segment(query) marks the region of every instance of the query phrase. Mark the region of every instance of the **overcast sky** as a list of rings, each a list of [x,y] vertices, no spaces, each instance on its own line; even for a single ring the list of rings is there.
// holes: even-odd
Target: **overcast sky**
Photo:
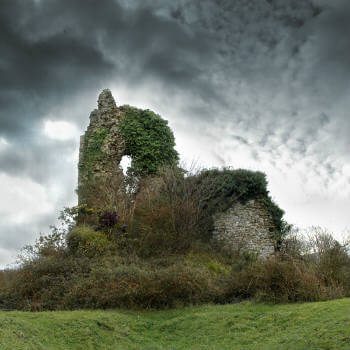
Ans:
[[[76,205],[77,165],[79,137],[88,125],[90,111],[95,108],[98,95],[103,88],[110,88],[118,104],[129,104],[153,110],[169,120],[182,160],[190,162],[194,159],[203,166],[230,166],[264,171],[268,178],[271,195],[286,212],[286,220],[301,227],[319,225],[332,230],[338,238],[350,223],[350,0],[139,0],[1,0],[0,15],[0,267],[12,262],[19,248],[34,241],[40,232],[47,232],[63,207]]]

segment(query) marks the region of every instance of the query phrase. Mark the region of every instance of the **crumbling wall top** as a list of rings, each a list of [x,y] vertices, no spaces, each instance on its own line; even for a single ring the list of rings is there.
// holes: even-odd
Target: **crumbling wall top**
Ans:
[[[117,109],[117,106],[115,101],[110,90],[108,89],[104,89],[100,94],[98,98],[98,109],[100,112],[111,111]]]

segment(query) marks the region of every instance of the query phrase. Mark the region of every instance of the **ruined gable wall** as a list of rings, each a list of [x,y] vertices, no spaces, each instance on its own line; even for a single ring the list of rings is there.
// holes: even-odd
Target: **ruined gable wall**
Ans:
[[[257,252],[260,258],[265,258],[274,253],[274,245],[271,236],[276,228],[271,215],[268,211],[262,199],[249,200],[246,204],[236,203],[234,206],[223,213],[216,214],[214,220],[214,226],[213,239],[229,247],[235,249],[242,249]]]
[[[108,197],[104,192],[107,184],[115,186],[123,182],[123,173],[119,166],[119,164],[125,152],[125,143],[119,131],[118,126],[124,115],[121,109],[117,107],[110,90],[106,89],[99,95],[98,102],[98,109],[95,109],[90,115],[90,123],[85,133],[80,140],[80,147],[78,171],[78,204],[87,204],[89,208],[96,208],[97,202],[93,199],[98,195]],[[112,204],[105,201],[105,205]]]

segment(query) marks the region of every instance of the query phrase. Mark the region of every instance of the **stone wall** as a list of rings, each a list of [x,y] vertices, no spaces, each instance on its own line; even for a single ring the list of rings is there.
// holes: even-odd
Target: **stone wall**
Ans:
[[[123,173],[119,165],[125,150],[125,143],[119,131],[118,126],[124,115],[121,109],[117,107],[110,90],[106,89],[99,95],[98,102],[98,108],[91,112],[89,125],[85,133],[80,140],[80,148],[78,170],[78,200],[79,204],[86,204],[91,208],[95,208],[99,206],[98,199],[102,197],[103,206],[112,205],[110,193],[105,193],[106,188],[115,188],[119,186],[122,191]]]
[[[214,240],[234,249],[242,249],[256,252],[262,259],[274,253],[274,245],[271,237],[276,229],[271,215],[266,208],[263,199],[249,200],[246,204],[238,203],[223,213],[216,214],[214,220],[214,229],[213,236]]]

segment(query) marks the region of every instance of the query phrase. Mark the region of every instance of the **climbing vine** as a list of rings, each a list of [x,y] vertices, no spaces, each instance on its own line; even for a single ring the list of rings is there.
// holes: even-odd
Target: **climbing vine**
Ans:
[[[175,144],[174,136],[166,121],[150,110],[142,110],[127,105],[121,107],[125,115],[119,126],[120,131],[126,143],[126,148],[125,155],[130,156],[132,160],[129,172],[135,176],[141,176],[155,174],[159,168],[163,166],[176,164],[179,158],[177,152],[174,148]]]
[[[108,134],[108,130],[105,128],[100,128],[94,131],[88,130],[85,135],[85,145],[82,158],[82,169],[83,173],[87,174],[88,179],[91,180],[93,168],[96,163],[103,161],[106,155],[102,150],[102,146],[106,137]]]

